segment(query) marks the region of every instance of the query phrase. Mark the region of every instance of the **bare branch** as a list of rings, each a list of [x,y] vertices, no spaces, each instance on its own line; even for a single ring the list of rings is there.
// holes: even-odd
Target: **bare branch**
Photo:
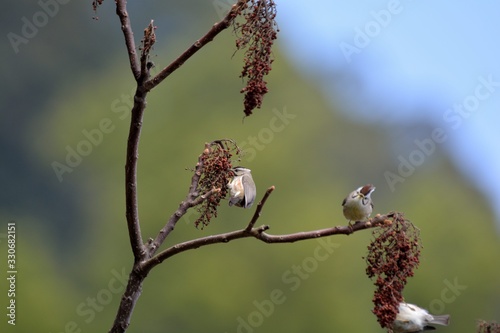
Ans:
[[[250,231],[253,227],[260,216],[261,215],[261,211],[265,203],[272,192],[276,188],[272,185],[266,192],[263,198],[258,204],[253,217],[249,223],[245,230]]]
[[[136,262],[140,261],[145,254],[145,250],[142,239],[139,220],[137,190],[137,171],[138,149],[142,124],[143,114],[146,106],[144,93],[137,90],[134,100],[134,105],[131,114],[131,122],[127,146],[127,153],[125,169],[125,176],[126,214],[127,222],[131,246]]]
[[[142,265],[142,269],[147,272],[165,260],[179,253],[213,244],[226,243],[236,239],[253,237],[269,244],[274,243],[288,243],[340,234],[348,235],[361,230],[377,227],[391,215],[382,215],[376,217],[369,221],[365,222],[359,222],[353,226],[338,226],[330,228],[282,235],[271,235],[264,232],[270,228],[267,224],[259,227],[253,228],[251,230],[243,229],[226,233],[204,237],[177,244],[161,252],[154,257],[148,260]]]
[[[127,146],[127,151],[125,171],[126,216],[130,242],[134,256],[135,262],[139,262],[146,253],[141,234],[138,211],[137,184],[137,171],[138,149],[144,111],[146,107],[146,93],[141,87],[141,69],[138,61],[133,33],[126,6],[126,0],[116,0],[116,12],[120,20],[122,31],[124,35],[130,63],[131,69],[138,86],[134,98],[134,105],[131,111],[131,121]],[[152,34],[154,37],[154,28]]]
[[[136,48],[132,29],[131,24],[127,10],[126,5],[126,0],[116,0],[116,13],[120,19],[122,32],[123,32],[128,53],[130,65],[132,72],[136,81],[140,79],[140,68],[136,52]]]
[[[113,323],[112,328],[108,331],[111,333],[121,333],[125,332],[128,327],[130,323],[131,316],[136,303],[142,292],[142,286],[144,279],[146,275],[133,270],[130,274],[126,289],[121,299],[117,314]]]
[[[267,243],[288,243],[340,234],[349,235],[355,232],[362,230],[376,227],[384,223],[394,216],[394,214],[379,215],[365,222],[358,222],[351,226],[338,226],[324,229],[280,235],[271,235],[264,232],[270,228],[267,224],[254,228],[253,226],[259,218],[264,205],[270,195],[274,189],[272,185],[266,192],[263,198],[257,207],[255,213],[247,227],[244,229],[200,238],[177,244],[166,249],[142,264],[141,269],[147,274],[151,269],[165,260],[173,256],[182,252],[195,249],[212,244],[223,243],[227,243],[233,240],[243,238],[253,237]]]
[[[215,38],[219,33],[228,28],[233,21],[245,6],[247,0],[238,0],[237,4],[234,4],[224,19],[217,23],[202,37],[195,42],[183,53],[169,65],[166,67],[153,78],[145,83],[145,90],[150,91],[181,66],[192,56],[204,46]]]
[[[393,216],[394,214],[390,213],[385,215],[379,215],[365,222],[358,222],[353,225],[341,226],[337,226],[330,228],[316,230],[282,235],[270,235],[263,232],[253,236],[267,243],[292,243],[298,241],[329,236],[338,234],[349,235],[355,232],[376,227],[380,225]]]
[[[160,231],[155,239],[151,243],[149,250],[149,257],[153,256],[169,234],[174,230],[176,224],[181,217],[184,216],[189,208],[199,205],[213,194],[221,190],[217,188],[215,188],[193,200],[186,200],[181,203],[176,211],[169,219],[167,223]]]
[[[184,201],[181,202],[177,210],[171,216],[167,222],[150,245],[149,250],[149,257],[153,256],[169,234],[174,230],[176,224],[182,216],[184,216],[189,208],[196,206],[208,198],[211,194],[220,189],[214,189],[200,196],[197,191],[198,185],[203,169],[203,154],[201,154],[198,159],[191,181],[189,191]],[[205,149],[208,149],[210,144],[205,144]]]
[[[263,198],[259,203],[253,217],[248,225],[251,229],[246,228],[241,230],[200,238],[177,244],[161,252],[157,255],[148,260],[141,265],[141,269],[146,273],[154,267],[173,255],[189,250],[216,243],[226,243],[232,240],[241,238],[250,237],[252,236],[258,238],[258,235],[269,228],[268,226],[262,226],[258,228],[251,228],[259,218],[264,205],[266,203],[267,199],[274,189],[272,185],[266,192]],[[201,163],[200,161],[197,166]]]

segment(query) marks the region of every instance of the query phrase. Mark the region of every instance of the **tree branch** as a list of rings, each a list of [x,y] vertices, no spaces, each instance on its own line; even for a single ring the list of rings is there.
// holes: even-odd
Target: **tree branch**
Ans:
[[[131,316],[136,303],[142,292],[142,285],[145,278],[148,274],[141,274],[133,269],[130,274],[126,289],[121,299],[120,305],[112,327],[109,332],[112,333],[121,333],[125,332],[128,327],[130,323]]]
[[[378,215],[368,221],[362,222],[357,221],[354,225],[342,226],[337,226],[330,228],[316,230],[282,235],[271,235],[263,232],[251,234],[256,238],[267,243],[291,243],[304,240],[341,234],[348,235],[358,231],[373,228],[379,226],[392,217],[392,213],[382,215]]]
[[[125,172],[126,216],[130,242],[136,263],[145,255],[145,250],[142,239],[139,221],[137,191],[137,171],[138,149],[144,111],[146,107],[146,102],[145,100],[147,92],[143,91],[140,86],[141,71],[136,52],[136,47],[129,17],[126,6],[126,0],[116,0],[116,11],[121,23],[121,28],[124,35],[126,46],[128,52],[131,70],[138,85],[134,98],[134,105],[131,111],[131,120],[127,146]]]
[[[213,189],[200,196],[197,190],[199,181],[203,170],[203,154],[201,154],[198,159],[191,181],[189,191],[184,201],[181,202],[178,208],[171,216],[165,225],[160,231],[154,240],[150,243],[149,250],[149,257],[153,256],[169,234],[174,230],[176,224],[182,216],[184,216],[189,208],[193,207],[201,203],[209,197],[213,193],[221,189]],[[205,149],[209,149],[209,144],[205,144]]]
[[[207,199],[214,193],[221,191],[219,188],[214,188],[208,192],[194,199],[190,198],[189,197],[192,194],[189,194],[187,199],[181,203],[175,213],[171,216],[166,224],[160,231],[157,236],[150,244],[148,257],[152,257],[156,252],[161,245],[169,234],[174,230],[176,224],[182,216],[184,216],[189,208],[196,206],[200,204]]]
[[[157,236],[156,240],[149,244],[151,248],[149,254],[143,242],[141,233],[138,209],[137,184],[137,171],[138,149],[144,113],[146,106],[146,99],[147,93],[183,64],[189,58],[222,31],[227,28],[244,7],[246,1],[240,0],[231,9],[224,19],[212,27],[207,34],[195,43],[172,63],[151,80],[149,80],[149,71],[150,67],[148,61],[149,53],[156,39],[154,32],[155,27],[152,20],[145,30],[140,60],[138,59],[134,37],[126,5],[126,0],[116,0],[116,13],[120,20],[127,50],[132,73],[137,84],[137,88],[134,97],[134,105],[131,111],[131,120],[127,146],[125,174],[126,218],[131,247],[134,257],[134,266],[129,278],[129,283],[123,296],[111,332],[124,332],[128,327],[133,310],[140,295],[143,281],[147,274],[141,271],[141,262],[154,253],[175,226],[180,217],[182,217],[189,208],[201,203],[218,189],[212,189],[200,197],[196,191],[201,174],[200,169],[194,175],[187,199],[180,206]]]
[[[138,85],[134,98],[134,104],[131,114],[131,122],[127,146],[127,153],[125,169],[126,179],[126,216],[131,246],[136,263],[147,255],[142,239],[139,222],[137,190],[137,171],[138,149],[144,111],[146,107],[146,96],[148,92],[160,83],[194,54],[222,31],[228,27],[245,5],[246,1],[240,0],[234,5],[224,19],[215,25],[201,38],[197,41],[173,62],[152,79],[148,81],[149,75],[149,70],[147,63],[149,52],[155,41],[153,21],[147,27],[144,34],[143,47],[140,62],[137,56],[133,32],[126,6],[126,0],[116,0],[116,12],[120,20],[128,53],[131,70]],[[197,196],[196,187],[191,189],[186,200],[180,206],[151,244],[150,250],[152,255],[172,230],[179,219],[192,206],[202,201],[206,196],[194,201]],[[200,174],[193,176],[193,183],[199,181]]]
[[[213,25],[213,27],[202,37],[194,43],[176,59],[150,80],[145,83],[145,88],[148,92],[155,87],[187,61],[192,56],[204,46],[211,41],[222,31],[229,27],[232,22],[245,6],[247,0],[238,0],[238,2],[232,6],[230,10],[223,20]]]
[[[230,232],[199,238],[174,245],[166,249],[150,259],[141,264],[141,268],[146,274],[153,268],[165,260],[179,253],[213,244],[222,243],[227,243],[236,239],[252,237],[269,244],[274,243],[292,243],[298,241],[323,237],[339,234],[349,235],[355,232],[362,230],[376,227],[384,223],[395,215],[391,213],[383,215],[378,215],[368,221],[362,222],[358,222],[353,225],[341,226],[304,232],[280,235],[271,235],[265,232],[270,228],[267,224],[259,227],[253,227],[260,216],[264,205],[274,189],[272,185],[266,192],[263,198],[257,207],[254,215],[246,228]]]
[[[131,70],[138,85],[134,99],[134,104],[131,114],[131,122],[127,146],[127,153],[125,169],[126,179],[126,215],[130,241],[136,263],[147,255],[142,239],[139,222],[137,190],[137,171],[138,149],[144,111],[146,107],[146,96],[148,92],[160,83],[194,54],[222,31],[228,27],[245,5],[246,1],[240,0],[234,5],[224,19],[212,27],[202,38],[197,41],[173,62],[152,79],[148,81],[149,75],[149,68],[147,68],[147,59],[151,48],[155,41],[153,21],[151,21],[145,31],[140,62],[137,56],[133,33],[126,5],[126,0],[116,0],[116,12],[120,20],[129,57]],[[196,187],[190,189],[187,199],[180,205],[179,209],[175,212],[150,246],[151,256],[155,253],[157,249],[172,230],[179,219],[192,206],[202,201],[203,197],[194,202],[197,196]],[[199,181],[200,174],[193,176],[193,183]]]
[[[131,114],[131,122],[127,146],[127,152],[125,170],[125,182],[126,186],[125,190],[126,200],[126,215],[130,241],[135,260],[138,263],[145,254],[145,248],[143,244],[140,227],[138,209],[137,186],[137,171],[138,149],[144,111],[146,106],[145,101],[145,93],[140,92],[138,88],[134,100],[134,105]]]
[[[136,52],[136,48],[132,29],[131,24],[127,10],[126,5],[126,0],[116,0],[116,13],[120,19],[122,32],[123,32],[128,53],[130,65],[133,75],[136,81],[140,79],[139,78],[141,73]]]
[[[252,218],[249,223],[245,229],[246,231],[250,231],[253,227],[258,219],[261,215],[261,212],[264,205],[271,193],[274,191],[275,187],[271,186],[266,192],[263,198],[258,204],[254,214]]]

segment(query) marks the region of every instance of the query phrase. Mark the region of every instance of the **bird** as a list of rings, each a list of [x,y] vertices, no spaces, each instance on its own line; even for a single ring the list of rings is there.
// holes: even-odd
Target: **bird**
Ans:
[[[373,203],[371,197],[371,195],[376,188],[371,184],[366,185],[358,188],[352,192],[344,199],[342,203],[343,209],[343,213],[346,219],[350,221],[362,221],[367,220],[370,216],[373,210]]]
[[[406,303],[399,303],[399,311],[393,324],[392,327],[395,333],[423,332],[424,331],[434,330],[437,329],[429,324],[436,324],[446,326],[448,326],[450,317],[449,315],[432,315],[426,310],[412,304]]]
[[[230,194],[229,205],[230,206],[236,205],[234,206],[245,208],[249,208],[253,205],[256,195],[256,187],[251,174],[251,170],[244,167],[238,166],[230,170],[234,173],[233,179],[229,182],[228,186]]]

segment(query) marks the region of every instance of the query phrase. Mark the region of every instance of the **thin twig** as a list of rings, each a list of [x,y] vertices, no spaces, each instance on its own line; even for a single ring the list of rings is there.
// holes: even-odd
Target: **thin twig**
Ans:
[[[237,4],[234,4],[224,19],[217,23],[203,36],[195,42],[175,60],[162,70],[154,77],[150,80],[146,82],[144,86],[147,91],[150,91],[181,66],[193,55],[208,43],[212,41],[220,32],[228,28],[245,5],[248,0],[238,0]]]
[[[265,203],[272,192],[275,188],[274,186],[270,186],[272,187],[268,188],[263,198],[258,204],[254,214],[251,220],[245,229],[246,231],[250,231],[253,227],[260,216],[261,214],[262,209]]]
[[[173,230],[176,224],[182,216],[184,216],[189,208],[196,206],[200,204],[214,193],[215,193],[221,190],[219,188],[215,188],[193,200],[186,200],[181,203],[175,213],[171,216],[166,224],[160,231],[155,239],[151,243],[148,256],[150,257],[153,256],[166,238]]]
[[[145,272],[149,272],[153,268],[165,260],[177,254],[209,245],[221,243],[227,243],[233,240],[237,239],[253,237],[264,242],[269,244],[276,243],[291,243],[299,241],[341,234],[348,235],[361,230],[372,228],[379,226],[390,215],[382,215],[369,221],[356,223],[354,227],[346,226],[338,226],[324,229],[280,235],[271,235],[264,232],[269,229],[269,225],[263,225],[259,227],[252,228],[251,230],[244,229],[215,235],[208,236],[184,242],[171,246],[152,258],[143,263],[141,267]]]
[[[177,244],[161,252],[157,255],[142,263],[140,269],[147,273],[154,267],[173,255],[189,250],[216,243],[226,243],[232,240],[252,236],[258,238],[257,235],[263,232],[269,228],[268,226],[264,226],[257,228],[253,228],[253,226],[261,215],[261,212],[268,198],[275,188],[273,185],[266,192],[263,198],[259,203],[256,208],[254,215],[245,229],[235,231],[211,236],[204,237]],[[193,177],[194,178],[202,162],[200,154],[199,162],[197,164],[197,168]],[[167,237],[161,232],[160,232],[157,239],[161,236],[163,239],[159,244]],[[154,254],[158,247],[155,247],[149,251]],[[193,181],[190,192],[196,183]],[[169,232],[173,231],[173,227],[167,231]],[[155,246],[157,241],[155,240],[152,245]],[[164,229],[170,224],[168,222]],[[184,202],[180,204],[182,206]]]
[[[268,226],[264,226],[257,228],[251,228],[260,217],[262,209],[268,198],[274,189],[272,185],[266,192],[263,198],[257,206],[254,215],[246,228],[231,232],[210,236],[200,238],[177,244],[168,248],[141,264],[141,268],[146,274],[154,267],[173,255],[189,250],[216,243],[226,243],[232,240],[247,237],[256,237],[256,234],[261,233],[269,228]],[[200,161],[197,166],[202,162]],[[248,228],[250,225],[250,231]]]
[[[321,229],[317,230],[280,235],[271,235],[263,232],[253,236],[266,243],[292,243],[298,241],[323,237],[340,234],[349,235],[355,232],[376,227],[382,224],[393,215],[389,214],[379,215],[365,222],[358,222],[351,226],[337,226],[330,228]]]
[[[130,66],[134,77],[136,81],[139,80],[140,74],[141,74],[137,56],[136,49],[133,32],[130,21],[126,6],[127,3],[126,0],[116,0],[116,13],[120,19],[122,32],[123,32],[128,53],[129,57]]]
[[[184,201],[181,202],[178,208],[171,216],[167,222],[150,245],[149,250],[149,257],[153,256],[169,234],[174,230],[176,224],[182,216],[184,216],[189,208],[196,206],[205,200],[218,189],[213,189],[203,195],[199,196],[197,191],[198,185],[203,169],[203,154],[200,154],[191,181],[189,191]],[[206,149],[210,146],[206,143],[205,147]]]
[[[393,216],[392,213],[384,215],[378,215],[368,221],[362,222],[358,222],[351,226],[338,226],[324,229],[280,235],[271,235],[265,232],[270,228],[267,224],[259,227],[253,227],[259,217],[265,203],[274,189],[273,185],[266,192],[263,198],[257,207],[254,215],[246,228],[230,232],[198,238],[174,245],[164,250],[155,256],[141,264],[141,268],[146,274],[153,268],[165,260],[177,254],[190,250],[197,249],[204,246],[220,243],[227,243],[236,239],[253,237],[266,243],[288,243],[340,234],[349,235],[358,231],[376,227],[382,224]],[[251,226],[249,230],[248,226]]]

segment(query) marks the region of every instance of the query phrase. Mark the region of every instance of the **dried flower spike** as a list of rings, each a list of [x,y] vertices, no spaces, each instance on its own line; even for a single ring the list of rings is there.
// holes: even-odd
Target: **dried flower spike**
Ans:
[[[202,154],[201,161],[203,166],[197,188],[197,193],[202,196],[213,189],[218,189],[199,206],[198,205],[197,210],[201,215],[195,222],[195,226],[203,228],[208,225],[213,217],[217,217],[217,210],[221,200],[227,196],[227,185],[234,175],[231,170],[232,166],[231,158],[234,152],[237,156],[240,152],[236,144],[231,140],[219,140],[206,144]]]
[[[272,46],[277,36],[278,28],[275,20],[276,14],[276,5],[273,0],[250,0],[240,9],[246,22],[242,23],[234,22],[234,30],[239,36],[236,41],[236,46],[238,50],[246,48],[244,59],[244,65],[240,77],[247,78],[247,83],[240,93],[245,93],[244,104],[244,112],[247,117],[252,114],[253,109],[261,107],[264,95],[268,92],[267,83],[264,78],[271,70],[271,65],[273,61],[272,52]]]
[[[385,223],[373,231],[374,239],[368,247],[368,254],[366,258],[367,265],[366,273],[370,279],[376,277],[375,285],[377,288],[374,294],[373,302],[375,306],[373,312],[382,328],[388,328],[388,332],[392,332],[391,326],[395,319],[398,312],[399,303],[404,301],[402,293],[408,277],[414,276],[414,270],[418,267],[421,248],[419,230],[408,220],[404,219],[403,215],[397,212],[392,214],[392,223]]]
[[[483,320],[479,320],[478,322],[477,329],[476,333],[500,333],[500,324],[493,321],[491,322],[487,322]]]

